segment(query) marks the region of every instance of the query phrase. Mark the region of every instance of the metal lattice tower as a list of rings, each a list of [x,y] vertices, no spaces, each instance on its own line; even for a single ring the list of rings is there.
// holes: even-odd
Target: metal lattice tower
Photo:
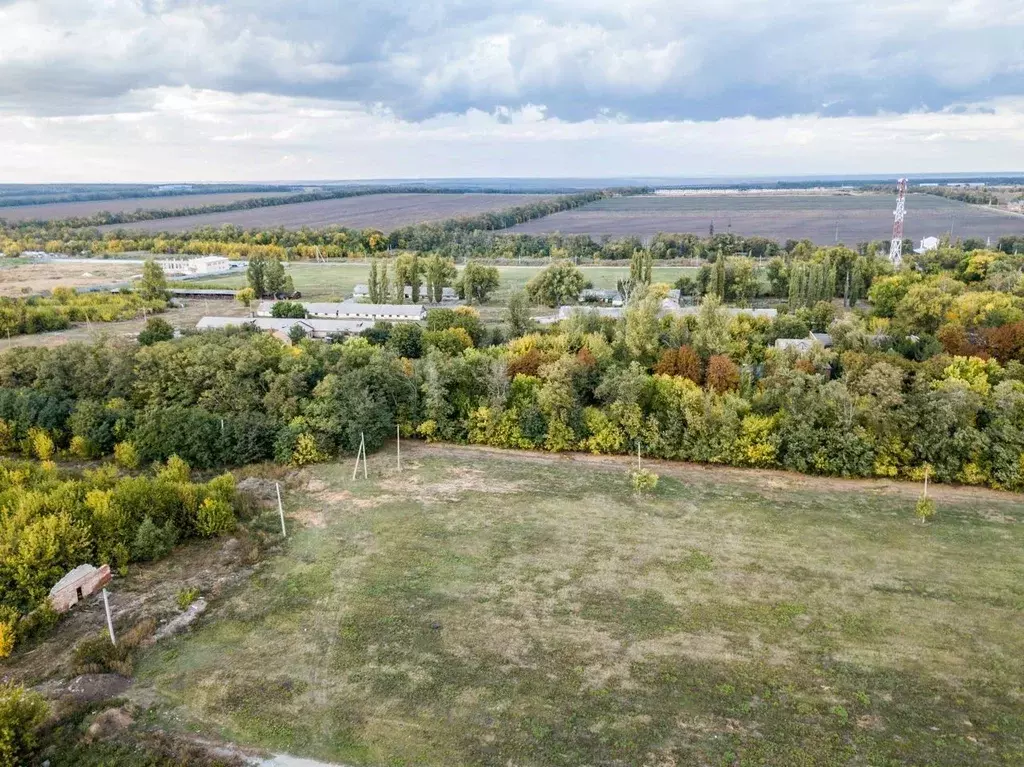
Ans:
[[[897,184],[897,204],[894,213],[894,223],[889,257],[894,267],[899,268],[902,262],[903,227],[906,210],[905,203],[907,184],[907,178],[900,178]]]

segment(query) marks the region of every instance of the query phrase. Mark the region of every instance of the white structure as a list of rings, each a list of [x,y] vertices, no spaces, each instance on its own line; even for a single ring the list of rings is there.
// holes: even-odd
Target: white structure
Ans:
[[[213,317],[201,318],[195,327],[199,330],[213,330],[250,325],[260,330],[269,332],[286,340],[293,326],[298,325],[305,330],[307,335],[313,338],[325,338],[332,335],[354,335],[372,327],[374,323],[370,321],[357,320],[300,319],[260,317],[253,318],[221,317]]]
[[[204,275],[224,272],[230,270],[230,262],[227,257],[219,256],[206,256],[195,258],[188,258],[178,257],[158,260],[157,262],[166,273],[171,274],[196,275]]]
[[[776,340],[775,347],[778,350],[794,349],[801,353],[805,353],[809,351],[817,344],[827,349],[833,347],[833,340],[829,334],[812,332],[805,338],[781,338]]]
[[[373,304],[349,301],[345,302],[300,302],[309,317],[352,320],[389,321],[393,322],[406,321],[423,321],[426,317],[426,309],[420,304]],[[275,301],[260,301],[256,311],[257,317],[271,317]]]
[[[621,307],[623,304],[623,298],[617,290],[594,289],[590,288],[582,291],[580,295],[580,300],[586,303],[603,303],[612,305],[614,307]]]
[[[921,239],[920,245],[921,246],[913,251],[918,254],[922,254],[930,251],[937,250],[940,242],[938,238],[932,236]]]
[[[894,213],[894,223],[889,256],[892,265],[898,269],[902,262],[902,243],[906,210],[905,206],[907,185],[907,178],[900,178],[897,184],[897,204]]]

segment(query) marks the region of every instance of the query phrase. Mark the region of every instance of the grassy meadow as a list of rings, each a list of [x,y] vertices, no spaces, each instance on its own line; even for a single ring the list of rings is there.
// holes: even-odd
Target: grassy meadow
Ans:
[[[387,450],[370,460],[370,478],[352,480],[352,465],[319,465],[302,471],[285,494],[290,533],[282,551],[246,583],[218,599],[192,633],[153,647],[140,661],[136,686],[158,700],[154,721],[277,751],[355,765],[1008,765],[1024,763],[1024,506],[1012,495],[941,488],[934,493],[939,515],[927,526],[913,521],[917,487],[683,466],[656,466],[662,478],[653,496],[638,499],[628,487],[627,460],[566,458],[412,445],[399,475]],[[254,524],[277,525],[275,509]]]
[[[356,284],[367,282],[369,263],[324,264],[292,263],[286,267],[294,282],[296,289],[302,293],[304,298],[324,300],[339,300],[350,297]],[[514,289],[523,288],[529,280],[544,268],[540,266],[498,266],[501,282],[497,291],[493,294],[491,303],[504,303]],[[613,267],[593,266],[583,266],[582,271],[595,287],[601,289],[614,289],[618,281],[628,276],[628,266]],[[696,269],[689,267],[655,267],[652,272],[653,281],[673,284],[682,274],[696,274]],[[213,287],[241,288],[245,286],[245,273],[238,273],[202,281],[202,286]]]

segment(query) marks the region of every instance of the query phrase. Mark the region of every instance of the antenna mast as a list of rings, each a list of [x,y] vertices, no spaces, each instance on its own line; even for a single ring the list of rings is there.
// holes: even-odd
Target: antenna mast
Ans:
[[[894,215],[894,223],[889,258],[894,267],[899,268],[902,262],[903,225],[906,211],[905,206],[905,201],[907,186],[907,178],[900,178],[897,184],[897,203]]]

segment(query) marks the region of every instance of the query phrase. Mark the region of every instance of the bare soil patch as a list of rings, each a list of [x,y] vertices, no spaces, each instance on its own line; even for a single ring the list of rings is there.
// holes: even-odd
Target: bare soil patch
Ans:
[[[412,224],[465,216],[512,207],[550,197],[550,195],[469,193],[463,194],[398,193],[371,195],[291,204],[255,209],[160,219],[125,225],[100,227],[102,232],[120,228],[146,232],[180,232],[207,226],[218,227],[228,224],[246,229],[282,226],[287,229],[314,228],[336,225],[351,228],[374,228],[386,232]]]
[[[284,196],[296,193],[292,192],[266,193],[250,193],[224,193],[168,196],[56,203],[0,207],[0,218],[11,222],[86,217],[105,212],[111,213],[132,212],[139,210],[173,210],[211,205],[223,205],[251,199]]]
[[[863,194],[784,194],[645,196],[605,199],[580,208],[525,222],[511,229],[512,233],[549,233],[576,234],[649,237],[661,232],[707,235],[713,223],[715,232],[767,237],[781,241],[807,238],[819,245],[831,245],[838,241],[849,245],[876,240],[887,240],[891,235],[894,195]],[[929,195],[911,195],[907,200],[906,236],[916,241],[928,236],[940,236],[953,230],[954,237],[997,238],[1003,235],[1024,233],[1024,217]]]
[[[128,280],[141,274],[142,268],[141,264],[130,264],[104,261],[98,259],[93,263],[53,263],[55,262],[7,264],[0,260],[0,295],[13,297],[50,291],[57,287],[80,288],[110,284]]]

